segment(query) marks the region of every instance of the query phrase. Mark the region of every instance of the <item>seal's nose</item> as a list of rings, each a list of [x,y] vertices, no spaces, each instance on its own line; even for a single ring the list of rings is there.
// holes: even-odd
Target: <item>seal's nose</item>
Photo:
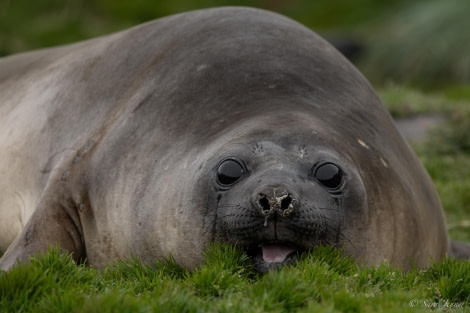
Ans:
[[[288,217],[295,209],[297,206],[297,201],[293,194],[286,190],[277,193],[274,189],[272,192],[266,192],[266,191],[258,193],[257,197],[256,206],[261,212],[263,216],[268,216],[276,213],[284,217]]]

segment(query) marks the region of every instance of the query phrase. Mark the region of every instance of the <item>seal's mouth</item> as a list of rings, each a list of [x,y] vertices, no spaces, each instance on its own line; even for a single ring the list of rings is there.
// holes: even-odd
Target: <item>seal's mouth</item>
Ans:
[[[296,247],[290,244],[282,243],[264,243],[248,249],[247,248],[247,253],[252,259],[254,267],[256,271],[264,273],[271,269],[276,269],[282,266],[291,264],[295,263],[298,259],[299,255],[302,251]]]

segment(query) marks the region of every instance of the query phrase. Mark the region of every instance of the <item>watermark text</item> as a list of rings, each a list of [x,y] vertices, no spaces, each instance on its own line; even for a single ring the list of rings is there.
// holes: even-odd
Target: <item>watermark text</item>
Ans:
[[[438,302],[431,300],[423,299],[425,300],[419,299],[412,299],[409,303],[410,308],[411,307],[422,308],[427,308],[435,310],[438,309],[446,310],[451,309],[462,309],[466,307],[467,307],[467,303],[463,302],[452,302],[448,300],[442,300]]]

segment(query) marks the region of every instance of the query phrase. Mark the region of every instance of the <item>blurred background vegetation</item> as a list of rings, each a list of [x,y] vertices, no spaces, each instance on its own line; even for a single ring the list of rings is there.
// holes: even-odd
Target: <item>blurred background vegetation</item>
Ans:
[[[170,1],[138,0],[0,0],[0,57],[23,51],[73,42],[124,29],[137,24],[164,16],[190,10],[216,6],[239,5],[264,8],[284,14],[304,24],[336,43],[353,43],[360,48],[360,54],[353,59],[356,64],[372,82],[376,86],[394,82],[428,89],[441,88],[450,88],[469,97],[465,86],[470,80],[470,17],[470,0],[420,0],[416,1],[394,0],[234,0],[174,0]]]

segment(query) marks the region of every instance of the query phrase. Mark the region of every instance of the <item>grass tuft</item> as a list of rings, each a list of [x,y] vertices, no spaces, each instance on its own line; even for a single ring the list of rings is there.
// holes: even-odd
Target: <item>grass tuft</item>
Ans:
[[[297,267],[301,267],[307,273],[312,270],[312,266],[317,269],[325,267],[328,272],[334,273],[338,275],[348,275],[352,273],[356,273],[358,269],[357,265],[353,259],[349,257],[344,256],[341,250],[337,249],[333,247],[318,247],[311,252],[303,255],[298,264]]]
[[[198,295],[213,297],[220,297],[228,293],[239,292],[245,288],[253,275],[253,270],[251,261],[245,253],[234,246],[214,244],[206,251],[206,263],[197,269],[188,279]]]
[[[11,308],[17,308],[16,311],[28,311],[42,308],[46,311],[61,311],[70,310],[76,305],[81,303],[80,295],[83,291],[80,286],[87,285],[94,285],[97,281],[98,275],[97,271],[75,263],[70,254],[62,254],[57,247],[51,248],[43,255],[33,257],[30,262],[15,266],[10,272],[6,273],[0,274],[0,312],[9,312]],[[96,288],[89,288],[86,292],[94,292]]]
[[[435,301],[448,301],[456,303],[459,302],[463,302],[470,303],[470,262],[453,259],[447,259],[437,263],[429,269],[423,272],[423,274],[428,281],[432,281],[437,286],[433,293],[428,296],[433,296]]]
[[[287,270],[273,271],[269,272],[252,286],[252,296],[256,299],[256,305],[260,306],[263,311],[272,312],[280,311],[281,312],[290,312],[305,306],[309,300],[312,300],[316,295],[305,280],[302,279],[302,275],[299,271],[286,269]]]
[[[388,264],[384,263],[376,267],[365,268],[357,274],[357,279],[356,283],[358,288],[363,291],[367,290],[369,293],[372,292],[372,294],[377,295],[387,291],[394,290],[406,285],[403,278],[403,273],[398,269]]]

